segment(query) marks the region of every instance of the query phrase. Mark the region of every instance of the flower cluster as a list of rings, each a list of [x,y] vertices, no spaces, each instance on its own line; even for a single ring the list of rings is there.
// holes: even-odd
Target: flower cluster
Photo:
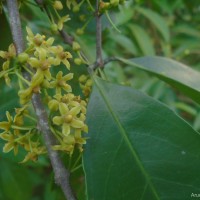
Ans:
[[[24,126],[24,122],[29,116],[27,106],[23,106],[25,107],[15,109],[15,115],[13,118],[8,111],[6,113],[7,121],[4,121],[0,122],[0,129],[5,130],[1,133],[0,134],[0,138],[7,142],[5,143],[3,148],[3,152],[7,153],[13,150],[15,155],[18,153],[18,150],[20,146],[24,148],[27,152],[27,154],[22,162],[25,162],[29,160],[36,161],[39,155],[42,154],[46,153],[46,149],[42,144],[41,146],[40,138],[36,137],[35,138],[35,133],[36,129],[34,128],[35,124],[31,125],[33,126]]]
[[[72,92],[72,88],[69,82],[73,77],[73,73],[70,73],[70,66],[69,59],[73,57],[69,52],[65,51],[61,45],[53,45],[54,39],[52,38],[47,38],[43,35],[39,34],[33,34],[32,30],[27,27],[27,37],[28,45],[26,50],[17,56],[14,45],[10,45],[8,51],[0,51],[0,56],[5,60],[2,71],[0,73],[4,79],[11,72],[16,75],[17,75],[20,89],[18,93],[22,108],[16,110],[16,116],[12,117],[9,112],[6,113],[7,121],[0,122],[0,127],[3,131],[0,136],[6,143],[2,151],[7,152],[14,150],[14,154],[18,154],[18,147],[21,146],[28,152],[22,163],[31,160],[36,161],[39,154],[46,153],[46,148],[41,143],[40,135],[35,123],[33,126],[29,127],[24,126],[24,118],[28,117],[27,108],[32,96],[35,93],[42,93],[47,102],[49,110],[49,117],[50,127],[57,140],[57,144],[51,147],[55,150],[60,150],[72,154],[76,145],[82,153],[83,150],[82,145],[86,143],[86,138],[82,137],[83,132],[87,132],[89,127],[85,124],[86,106],[86,102],[79,96],[75,96]],[[62,63],[67,68],[62,71],[59,71],[59,67]],[[25,71],[28,75],[29,79],[25,79],[21,74]],[[15,59],[15,65],[11,65],[11,60]],[[76,43],[75,48],[79,50],[80,48]],[[69,72],[67,73],[62,72],[64,71]],[[29,118],[33,118],[30,115]]]
[[[83,93],[86,98],[88,98],[91,92],[92,88],[92,83],[93,85],[91,78],[87,75],[82,75],[79,77],[79,81],[80,87],[81,88]]]
[[[120,5],[120,4],[124,4],[125,0],[110,0],[110,2],[105,2],[107,1],[103,2],[105,1],[100,1],[99,6],[99,12],[102,13],[114,7],[116,7]]]
[[[74,146],[77,144],[81,152],[83,150],[82,145],[86,143],[86,139],[82,137],[82,133],[88,131],[88,127],[87,126],[84,122],[85,121],[86,107],[86,102],[79,97],[71,93],[68,93],[63,95],[57,94],[55,95],[53,99],[50,100],[48,104],[49,109],[54,113],[52,118],[53,124],[57,127],[54,130],[57,137],[60,142],[60,144],[53,147],[56,150],[60,150],[72,153],[74,149]]]
[[[5,61],[3,62],[2,71],[0,73],[0,78],[2,77],[4,78],[7,85],[10,86],[10,82],[9,73],[11,69],[9,68],[10,66],[11,61],[16,57],[16,50],[13,44],[11,44],[8,49],[8,51],[0,51],[0,57],[4,59]]]
[[[70,90],[70,86],[67,87],[66,81],[70,80],[74,76],[70,73],[63,78],[60,71],[56,77],[57,78],[53,78],[50,71],[53,66],[59,66],[62,62],[66,66],[69,71],[70,69],[70,64],[68,59],[73,58],[69,52],[64,51],[63,47],[59,45],[57,46],[53,46],[54,39],[50,38],[46,40],[44,35],[38,34],[34,35],[30,28],[27,27],[27,31],[28,35],[27,34],[28,47],[25,53],[20,54],[18,57],[19,62],[24,65],[23,66],[30,74],[32,78],[31,79],[26,88],[22,88],[19,92],[20,99],[20,103],[23,104],[27,103],[30,99],[33,93],[37,93],[40,92],[40,87],[44,87],[48,88],[56,86],[56,88],[64,88]],[[27,63],[29,65],[29,69],[25,68]]]

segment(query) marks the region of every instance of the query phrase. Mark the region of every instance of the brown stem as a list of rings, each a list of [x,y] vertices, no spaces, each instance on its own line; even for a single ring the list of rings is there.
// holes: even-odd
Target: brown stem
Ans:
[[[60,34],[63,39],[63,40],[65,43],[70,45],[71,47],[72,45],[74,40],[72,36],[71,36],[62,29],[63,30],[59,31]]]
[[[103,60],[103,67],[105,67],[105,65],[111,62],[115,61],[119,61],[120,60],[116,57],[109,57]],[[93,71],[99,67],[99,64],[96,62],[94,63],[89,66],[89,70],[92,71]]]
[[[55,143],[55,139],[49,127],[48,121],[48,117],[41,99],[41,96],[38,94],[34,94],[32,98],[32,103],[37,117],[38,123],[38,127],[42,133],[44,138],[45,143],[48,151],[48,153],[51,163],[55,176],[55,180],[56,184],[60,185],[64,193],[65,197],[69,200],[76,200],[76,198],[73,193],[69,182],[69,178],[70,174],[69,172],[65,167],[61,160],[57,151],[52,150],[51,146]],[[24,50],[24,45],[21,26],[21,22],[20,20],[17,2],[17,0],[7,0],[7,3],[9,16],[11,31],[14,43],[18,54],[22,53]],[[29,78],[25,72],[24,74],[23,74],[25,78]]]
[[[96,7],[95,11],[96,19],[96,62],[99,67],[103,67],[104,63],[103,64],[102,49],[102,31],[101,16],[99,13],[99,0],[96,0]]]

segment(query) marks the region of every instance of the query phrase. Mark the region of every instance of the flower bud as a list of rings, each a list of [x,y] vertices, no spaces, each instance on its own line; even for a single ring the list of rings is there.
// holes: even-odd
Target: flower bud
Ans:
[[[110,0],[110,4],[113,6],[118,6],[119,4],[119,0]]]
[[[51,24],[50,28],[52,32],[53,33],[57,33],[58,32],[58,28],[56,24],[54,23],[52,24]]]
[[[73,8],[73,12],[75,13],[79,12],[80,8],[80,6],[79,5],[75,5]]]
[[[79,80],[80,83],[85,83],[87,79],[87,76],[85,75],[81,75],[78,80]]]
[[[61,1],[55,1],[53,5],[53,7],[57,10],[62,10],[63,9],[63,5],[62,5]]]
[[[81,65],[82,64],[82,60],[80,58],[76,58],[75,57],[74,62],[76,65]]]
[[[52,111],[57,111],[58,110],[58,106],[59,106],[57,101],[55,100],[50,100],[48,104],[49,109]]]
[[[18,55],[18,61],[22,64],[26,63],[29,57],[27,53],[22,53]]]
[[[73,50],[75,51],[79,51],[81,48],[79,44],[80,43],[74,42],[73,41],[72,46]]]
[[[88,87],[91,87],[92,85],[92,80],[90,79],[88,79],[86,83],[87,88]]]
[[[104,12],[110,8],[111,4],[107,2],[100,1],[99,5],[99,9],[101,13]]]
[[[77,35],[83,35],[84,34],[84,30],[80,28],[76,30]]]

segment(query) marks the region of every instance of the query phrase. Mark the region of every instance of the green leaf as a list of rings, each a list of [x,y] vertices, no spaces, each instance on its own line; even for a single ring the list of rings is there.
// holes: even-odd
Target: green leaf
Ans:
[[[15,200],[21,200],[30,199],[30,198],[32,194],[33,185],[31,177],[30,171],[23,166],[21,166],[17,163],[12,163],[7,161],[3,159],[1,159],[0,172],[0,185],[1,189],[0,192],[0,196],[1,196],[5,197],[2,199]]]
[[[113,37],[113,33],[110,37],[111,39],[115,41],[115,42],[121,46],[126,50],[134,55],[137,55],[137,49],[133,42],[132,43],[131,39],[126,36],[125,36],[121,34],[116,34],[115,32],[115,37]]]
[[[152,23],[157,29],[161,34],[165,40],[166,41],[168,42],[170,38],[170,34],[169,29],[166,22],[163,18],[162,16],[161,16],[157,13],[149,9],[145,9],[145,8],[144,8],[139,7],[135,9],[141,14],[144,15],[147,19],[151,21]]]
[[[152,40],[149,35],[148,35],[144,29],[139,26],[135,24],[132,24],[128,27],[131,29],[132,33],[140,48],[144,55],[155,55],[155,52]]]
[[[200,193],[200,177],[199,173],[200,163],[200,135],[196,132],[182,119],[164,105],[145,95],[144,94],[129,87],[112,84],[94,77],[94,86],[88,107],[87,116],[87,122],[89,126],[89,138],[85,147],[84,156],[84,166],[86,177],[88,199],[99,200],[127,200],[136,199],[147,200],[161,199],[172,200],[189,199],[192,193]]]
[[[14,108],[19,106],[19,102],[16,89],[17,88],[11,87],[6,86],[3,79],[1,79],[0,82],[1,89],[0,90],[0,121],[3,121],[5,118],[5,113],[6,111],[10,111],[12,113],[14,110]],[[11,77],[13,81],[12,82],[12,86],[17,85],[16,83],[16,79],[15,79],[12,77]]]
[[[187,24],[183,24],[175,26],[173,30],[174,30],[174,31],[177,35],[184,34],[185,34],[192,37],[200,38],[200,31],[199,31],[191,26],[190,26]]]
[[[149,72],[154,75],[173,86],[174,86],[187,95],[195,101],[199,103],[200,103],[200,72],[197,71],[185,65],[175,61],[174,60],[162,57],[154,56],[150,56],[148,57],[144,57],[131,59],[129,60],[120,58],[119,60],[128,65],[139,68],[145,71]]]

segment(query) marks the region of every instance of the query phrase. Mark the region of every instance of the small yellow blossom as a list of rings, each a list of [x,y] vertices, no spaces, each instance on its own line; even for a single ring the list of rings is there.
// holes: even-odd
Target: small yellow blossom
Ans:
[[[42,154],[46,153],[46,148],[44,147],[35,147],[37,148],[33,148],[32,151],[28,152],[23,161],[19,162],[22,163],[24,163],[30,160],[33,160],[31,161],[36,162],[38,160],[38,156]]]
[[[0,51],[0,57],[2,57],[4,59],[9,60],[15,57],[16,55],[16,50],[14,44],[10,44],[12,45],[9,45],[8,51]]]
[[[9,69],[10,62],[16,55],[16,50],[14,45],[12,44],[10,45],[9,46],[8,51],[0,51],[0,57],[6,60],[6,61],[3,62],[3,66],[2,67],[4,75],[3,76],[7,85],[10,86],[10,79],[8,75],[9,74],[4,72],[7,72],[5,71]]]
[[[0,122],[0,129],[6,130],[4,131],[7,132],[10,130],[13,120],[13,119],[9,112],[7,110],[6,115],[8,121],[4,121]]]
[[[0,138],[1,138],[6,141],[8,142],[4,145],[3,150],[4,153],[7,153],[14,149],[14,154],[16,155],[18,152],[18,144],[15,140],[15,136],[13,134],[9,133],[2,133],[1,135],[0,133]]]
[[[46,48],[50,47],[53,43],[54,42],[54,38],[52,38],[52,37],[47,40],[48,41],[44,40],[47,38],[43,35],[38,34],[34,35],[32,31],[29,27],[26,27],[27,33],[27,38],[26,36],[28,43],[29,41],[28,45],[32,47],[36,47],[34,48],[39,49],[41,47]]]
[[[81,109],[80,106],[69,109],[67,105],[63,103],[60,103],[59,105],[59,109],[61,116],[55,116],[53,119],[53,123],[57,125],[62,125],[62,134],[67,136],[68,135],[70,134],[70,127],[75,128],[80,128],[84,127],[84,125],[83,121],[82,121],[76,116],[80,113]]]
[[[38,59],[34,57],[33,57],[28,60],[28,64],[29,63],[31,67],[36,68],[37,72],[35,73],[39,76],[43,75],[43,78],[46,77],[48,81],[49,80],[51,79],[51,74],[49,70],[49,69],[54,62],[54,58],[52,57],[47,57],[47,52],[46,50],[41,48],[41,49],[38,50],[38,55],[39,59]],[[37,76],[36,80],[38,78]]]
[[[63,72],[61,71],[59,71],[56,76],[56,80],[51,82],[51,86],[54,88],[56,88],[56,94],[61,94],[61,89],[65,90],[67,92],[71,92],[72,90],[70,85],[66,83],[68,81],[72,79],[73,77],[73,73],[70,73],[64,76],[63,77]]]
[[[62,30],[63,28],[64,21],[65,22],[66,22],[70,20],[70,19],[69,15],[67,15],[65,16],[60,18],[58,22],[58,30]]]
[[[56,58],[55,56],[54,64],[56,65],[60,65],[61,62],[66,66],[69,71],[70,67],[70,64],[68,60],[68,59],[73,57],[72,56],[69,52],[64,52],[63,47],[59,45],[57,46],[55,46],[51,47],[50,51],[55,54]]]

